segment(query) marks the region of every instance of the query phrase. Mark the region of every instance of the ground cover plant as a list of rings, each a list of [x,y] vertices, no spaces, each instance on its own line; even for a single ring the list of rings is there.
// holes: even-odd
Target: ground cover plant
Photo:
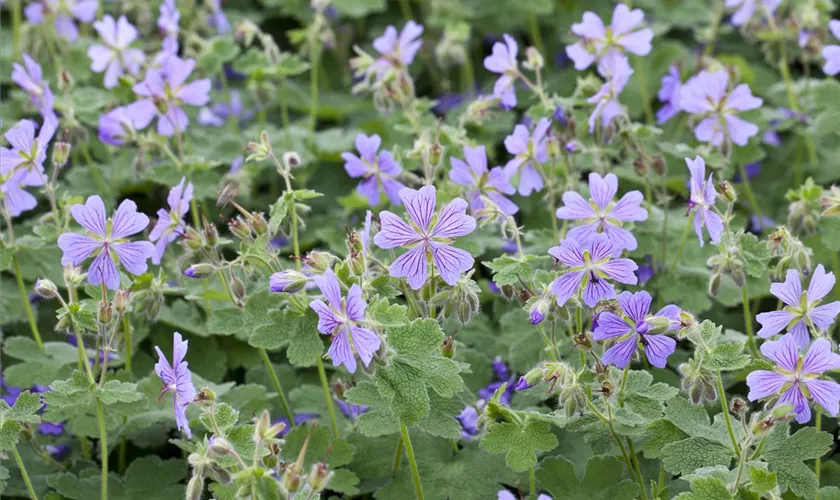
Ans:
[[[840,148],[840,19],[829,0],[669,0],[607,1],[163,0],[6,0],[0,3],[0,106],[3,138],[0,153],[0,326],[2,330],[0,426],[0,491],[5,499],[247,499],[612,500],[839,499],[837,440],[840,290]]]

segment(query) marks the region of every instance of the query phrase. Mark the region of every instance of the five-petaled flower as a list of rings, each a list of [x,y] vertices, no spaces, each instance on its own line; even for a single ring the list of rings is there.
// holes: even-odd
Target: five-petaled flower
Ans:
[[[761,352],[777,365],[774,371],[758,370],[751,372],[746,379],[749,389],[748,398],[752,401],[781,394],[775,406],[791,404],[798,423],[806,423],[812,418],[808,400],[812,399],[822,407],[831,416],[837,416],[840,397],[840,385],[832,380],[821,379],[821,375],[827,371],[840,369],[840,355],[833,353],[831,343],[828,339],[821,338],[813,342],[804,357],[800,352],[800,348],[793,336],[787,334],[778,341],[769,341],[761,345]]]
[[[606,79],[597,93],[587,99],[588,103],[596,105],[588,120],[589,133],[593,132],[599,119],[601,127],[606,128],[625,111],[618,98],[634,72],[630,66],[626,56],[616,51],[611,51],[598,62],[598,73]]]
[[[639,344],[643,347],[646,357],[650,364],[659,368],[664,368],[668,357],[675,351],[676,340],[663,334],[679,329],[680,321],[680,308],[672,304],[667,305],[653,315],[649,314],[652,301],[651,295],[644,291],[633,293],[625,291],[618,295],[618,302],[623,312],[623,318],[607,310],[598,315],[598,325],[594,330],[594,340],[604,340],[618,337],[618,342],[604,352],[601,362],[606,365],[613,364],[622,369],[630,362]]]
[[[573,24],[571,30],[581,40],[574,44],[566,47],[566,54],[574,61],[576,70],[583,70],[609,53],[624,51],[641,56],[647,55],[652,48],[653,31],[649,28],[640,28],[644,20],[644,12],[639,9],[630,10],[625,4],[619,3],[614,10],[610,26],[606,27],[600,17],[595,13],[588,11],[584,13],[582,23]]]
[[[402,69],[410,65],[413,61],[422,44],[420,37],[423,33],[425,27],[411,20],[406,23],[399,34],[394,26],[389,25],[383,34],[374,40],[373,47],[381,56],[376,62],[374,66],[380,78],[391,68]]]
[[[195,67],[195,59],[184,60],[172,55],[164,61],[161,69],[152,68],[147,71],[145,80],[134,85],[133,91],[142,98],[129,108],[137,128],[142,129],[149,125],[154,117],[158,116],[157,133],[168,137],[186,130],[189,120],[181,105],[202,106],[208,102],[211,83],[209,79],[200,79],[187,84],[185,83]]]
[[[117,85],[119,77],[125,74],[134,76],[139,72],[145,56],[142,50],[128,47],[137,37],[138,33],[136,28],[122,15],[116,22],[111,15],[107,15],[101,20],[93,23],[94,28],[98,33],[104,44],[94,44],[90,46],[87,53],[91,61],[90,69],[97,73],[105,72],[103,83],[107,90]]]
[[[473,232],[476,226],[476,220],[465,213],[468,205],[463,199],[457,198],[442,207],[439,213],[435,214],[436,202],[436,188],[430,185],[417,190],[404,188],[398,193],[413,224],[408,224],[395,214],[389,211],[380,212],[381,230],[374,236],[374,241],[380,248],[387,249],[399,247],[410,247],[409,251],[397,258],[390,266],[390,276],[395,277],[405,277],[412,289],[417,290],[426,282],[429,254],[443,281],[451,286],[457,282],[461,273],[473,267],[474,259],[469,252],[451,246],[453,238],[467,235]]]
[[[31,3],[27,6],[24,12],[30,24],[39,25],[49,18],[53,17],[53,26],[57,35],[70,42],[74,42],[78,38],[79,32],[73,18],[84,23],[94,22],[99,4],[99,0],[42,0]]]
[[[194,400],[196,396],[196,390],[192,381],[192,375],[185,360],[188,348],[188,341],[182,339],[180,332],[173,332],[173,361],[171,365],[159,347],[155,346],[159,359],[154,368],[164,385],[161,395],[172,391],[175,416],[177,427],[184,432],[188,439],[192,437],[189,422],[186,416],[186,409]]]
[[[328,302],[317,299],[310,301],[310,307],[319,315],[318,331],[332,336],[332,342],[328,353],[335,366],[344,365],[350,373],[355,373],[357,366],[355,357],[357,353],[365,367],[369,365],[375,352],[380,348],[381,340],[376,333],[359,325],[364,321],[367,304],[362,296],[362,289],[355,283],[348,290],[346,298],[342,298],[340,284],[333,271],[328,269],[323,276],[315,276],[315,282]]]
[[[465,145],[463,150],[466,162],[454,157],[450,159],[452,168],[449,173],[450,179],[457,184],[469,187],[466,194],[473,214],[486,207],[482,197],[486,197],[498,206],[503,213],[510,215],[517,213],[519,207],[504,195],[513,195],[516,190],[510,183],[501,167],[495,167],[488,171],[487,158],[485,147],[481,146],[474,148]]]
[[[710,173],[707,180],[705,176],[705,160],[698,155],[694,160],[687,158],[685,160],[690,172],[690,187],[689,212],[694,211],[694,226],[701,248],[704,244],[702,228],[706,226],[712,242],[718,244],[724,229],[723,221],[720,215],[713,209],[717,195],[713,180],[714,174]]]
[[[493,45],[491,55],[484,58],[484,66],[487,70],[500,75],[494,85],[493,95],[500,100],[501,105],[507,109],[513,108],[517,104],[517,100],[515,90],[515,83],[519,76],[517,57],[518,47],[516,41],[508,35],[504,33],[503,38],[505,43],[497,42]]]
[[[568,237],[580,242],[588,241],[594,233],[605,233],[619,252],[624,249],[631,251],[637,249],[637,240],[630,231],[622,227],[624,222],[643,221],[648,217],[647,210],[641,207],[643,196],[640,191],[629,191],[615,203],[614,198],[618,190],[618,179],[612,172],[604,177],[592,171],[589,175],[590,200],[586,201],[578,192],[570,191],[563,193],[563,206],[556,210],[556,217],[562,220],[573,220],[582,221],[581,225],[571,228],[567,234]]]
[[[60,235],[57,243],[63,254],[61,261],[62,265],[80,266],[88,257],[96,255],[88,271],[88,281],[94,285],[103,284],[109,289],[116,290],[120,285],[120,276],[115,261],[119,261],[128,272],[134,275],[142,275],[147,269],[147,260],[155,251],[154,245],[147,241],[129,242],[127,238],[144,230],[149,225],[149,218],[145,215],[137,212],[136,204],[130,200],[124,200],[119,206],[111,219],[107,218],[104,203],[97,194],[88,198],[85,204],[77,204],[70,207],[70,212],[74,219],[88,231],[87,235],[69,232]]]
[[[27,54],[23,54],[23,60],[24,64],[17,63],[13,63],[12,80],[19,86],[29,95],[31,104],[36,107],[41,115],[46,119],[50,117],[57,121],[53,110],[54,102],[54,95],[50,88],[49,82],[43,78],[43,72],[41,66],[31,57]]]
[[[392,204],[400,204],[399,191],[405,187],[401,182],[395,180],[400,174],[402,170],[390,151],[384,150],[378,152],[381,142],[380,136],[375,134],[370,137],[360,133],[356,138],[355,143],[359,156],[349,152],[342,153],[342,157],[345,161],[345,170],[350,177],[363,179],[357,187],[357,191],[368,199],[370,206],[377,206],[380,201],[380,189],[384,190]]]
[[[536,166],[548,162],[547,141],[547,133],[551,125],[551,120],[547,118],[541,118],[535,127],[532,135],[529,135],[528,128],[523,124],[516,125],[512,134],[506,137],[504,142],[507,152],[516,156],[504,166],[504,172],[508,179],[512,179],[519,173],[518,193],[524,196],[528,196],[533,192],[542,190],[544,186],[544,179]]]
[[[725,139],[739,146],[745,146],[750,138],[759,132],[758,126],[735,116],[739,112],[760,108],[764,100],[753,96],[748,84],[740,84],[728,92],[729,73],[722,69],[712,73],[704,71],[689,79],[680,89],[679,103],[683,111],[703,117],[694,130],[695,136],[700,141],[709,142],[715,146],[722,146]]]
[[[36,138],[35,133],[35,123],[28,120],[22,120],[4,134],[11,147],[0,147],[0,196],[7,212],[14,217],[18,216],[24,211],[30,210],[38,204],[36,198],[25,190],[25,186],[42,186],[46,179],[43,164],[46,158],[46,149],[55,132],[58,123],[48,117],[44,122]]]
[[[804,346],[808,344],[810,338],[809,329],[816,328],[825,330],[829,329],[840,312],[840,300],[822,304],[823,299],[830,293],[835,284],[835,276],[833,272],[826,273],[824,267],[821,263],[815,270],[811,278],[807,291],[802,290],[799,272],[795,270],[788,270],[785,281],[781,283],[772,283],[770,289],[772,294],[781,300],[785,305],[782,310],[757,314],[756,320],[763,326],[758,333],[759,337],[768,338],[785,330],[789,333],[785,337],[792,336],[799,346]]]
[[[157,213],[158,219],[149,236],[149,240],[156,243],[154,252],[151,257],[152,263],[156,265],[160,264],[162,256],[167,246],[179,236],[184,234],[186,228],[183,218],[190,208],[190,203],[193,197],[193,183],[185,184],[186,180],[183,176],[179,184],[171,188],[167,200],[169,210],[161,208]]]
[[[551,283],[551,291],[556,296],[558,305],[562,306],[583,287],[583,300],[589,308],[595,306],[601,298],[615,298],[614,286],[606,280],[611,279],[621,283],[635,285],[638,279],[634,273],[639,266],[629,258],[611,258],[615,251],[615,246],[606,235],[595,233],[582,248],[574,239],[568,238],[562,241],[560,245],[550,248],[548,253],[570,268]]]

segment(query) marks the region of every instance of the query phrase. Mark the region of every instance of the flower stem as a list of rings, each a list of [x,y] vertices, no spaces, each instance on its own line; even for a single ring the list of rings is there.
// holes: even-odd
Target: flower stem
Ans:
[[[528,18],[528,24],[529,32],[530,36],[535,48],[539,51],[541,55],[545,55],[543,42],[538,21],[536,14],[531,13]]]
[[[294,415],[290,407],[284,391],[280,383],[275,370],[269,358],[267,351],[263,348],[259,348],[259,353],[265,365],[275,390],[277,393],[280,400],[281,406],[289,422],[290,426],[294,425]]]
[[[816,413],[815,422],[815,427],[818,432],[821,430],[821,419],[822,409],[820,405],[814,405]],[[818,488],[819,489],[820,480],[821,476],[821,457],[818,456],[815,460],[814,469],[816,476]],[[817,493],[817,500],[819,497],[819,493]]]
[[[43,343],[39,331],[38,325],[31,306],[23,279],[18,257],[15,252],[12,257],[15,275],[27,318],[33,338],[40,350],[44,349]]]
[[[27,490],[31,499],[36,500],[38,499],[24,464],[18,452],[16,447],[12,448],[13,455],[20,471],[22,477],[27,488]]]
[[[12,27],[14,44],[13,47],[13,59],[17,61],[21,54],[21,37],[22,15],[22,8],[23,0],[17,0],[12,2],[12,11],[11,15],[12,19]]]
[[[692,212],[689,217],[682,234],[680,242],[675,256],[669,269],[668,274],[673,274],[679,262],[683,252],[685,246],[687,242],[694,216],[694,212]]]
[[[645,71],[640,71],[636,73],[639,79],[640,97],[642,101],[647,124],[654,123],[654,116],[648,86],[647,76]],[[636,58],[641,60],[641,57]]]
[[[626,439],[628,445],[629,451],[629,456],[631,461],[634,465],[637,477],[638,477],[641,490],[641,495],[643,500],[647,500],[648,497],[645,485],[644,477],[641,470],[637,454],[632,439],[628,436]]]
[[[128,313],[125,313],[122,318],[123,320],[124,337],[125,347],[125,367],[126,371],[131,372],[132,370],[131,366],[132,350],[131,329],[128,317]]]
[[[339,435],[335,411],[327,378],[322,359],[318,357],[317,362],[317,366],[327,408],[329,414],[332,432],[335,437]]]
[[[392,479],[395,479],[399,470],[401,463],[403,447],[403,442],[402,435],[399,434],[397,444],[395,448],[395,452],[393,465],[392,472]]]
[[[536,497],[537,493],[536,489],[536,485],[535,468],[531,468],[529,471],[529,490],[532,496]]]
[[[752,323],[752,315],[750,311],[748,288],[746,281],[742,288],[742,297],[744,318],[745,326],[748,338],[748,345],[752,354],[755,358],[759,358],[759,354],[754,337],[754,331]]]
[[[408,429],[405,424],[401,424],[400,426],[403,443],[404,442],[406,454],[408,458],[416,493],[416,500],[423,500],[424,498],[423,490],[418,468],[412,444],[410,438]]]
[[[107,436],[105,425],[103,406],[100,399],[96,397],[96,414],[99,426],[100,440],[101,468],[101,500],[108,500],[107,486],[108,478],[108,459]]]
[[[718,370],[717,375],[717,387],[723,415],[734,452],[740,459],[741,452],[733,429],[729,412],[728,405],[723,385],[721,373]]]

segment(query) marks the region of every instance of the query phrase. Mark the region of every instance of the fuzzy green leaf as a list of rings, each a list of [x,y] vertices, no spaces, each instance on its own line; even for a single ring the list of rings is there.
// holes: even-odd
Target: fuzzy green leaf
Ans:
[[[541,462],[536,474],[539,483],[552,494],[554,500],[631,500],[637,497],[638,487],[632,480],[622,479],[624,472],[624,466],[616,457],[606,457],[593,457],[588,460],[584,477],[579,479],[571,462],[563,457],[553,457],[547,458]]]
[[[833,441],[832,435],[819,431],[813,427],[805,427],[789,436],[789,425],[776,425],[767,437],[763,450],[760,456],[768,463],[770,470],[777,473],[780,490],[783,492],[789,489],[798,496],[807,497],[813,497],[819,487],[815,473],[803,462],[821,457],[828,452]]]
[[[517,472],[522,472],[534,467],[537,462],[537,452],[549,451],[555,448],[558,444],[557,438],[551,433],[550,425],[544,422],[531,422],[522,429],[518,424],[510,422],[495,423],[490,426],[487,434],[481,442],[481,448],[491,453],[505,453],[505,461],[510,468]]]
[[[730,371],[739,370],[745,367],[750,363],[751,359],[749,355],[743,353],[745,345],[737,342],[728,342],[714,346],[711,351],[704,359],[704,365],[708,370],[715,371]]]
[[[728,500],[734,498],[726,485],[720,478],[712,476],[707,476],[703,477],[691,477],[690,482],[692,492],[685,492],[675,497],[675,500]]]
[[[120,402],[125,403],[130,403],[138,400],[142,398],[142,394],[137,391],[137,385],[133,383],[123,382],[116,380],[109,380],[101,387],[97,387],[95,391],[96,396],[101,400],[103,404],[108,405]]]
[[[739,237],[741,252],[741,256],[744,263],[744,270],[749,275],[757,278],[762,276],[766,273],[768,264],[771,258],[771,252],[766,242],[758,239],[754,234],[748,233],[741,233]]]
[[[663,464],[668,472],[685,475],[694,472],[697,468],[719,465],[728,466],[733,458],[733,454],[731,450],[721,444],[697,437],[691,437],[686,439],[666,445],[662,448]]]

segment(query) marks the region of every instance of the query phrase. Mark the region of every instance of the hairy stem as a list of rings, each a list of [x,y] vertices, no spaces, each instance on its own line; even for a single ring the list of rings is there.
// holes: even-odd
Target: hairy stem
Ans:
[[[19,260],[16,252],[12,257],[15,275],[23,303],[24,308],[33,338],[40,350],[44,349],[43,343],[39,332],[38,325],[28,298],[26,287],[23,281]]]
[[[740,448],[738,444],[732,424],[725,392],[724,390],[721,373],[718,370],[717,375],[717,387],[721,404],[722,413],[723,413],[727,429],[735,454],[740,458],[741,452]]]
[[[108,458],[107,435],[105,424],[103,406],[101,400],[96,397],[96,414],[99,426],[100,442],[101,468],[101,500],[108,500]]]
[[[267,352],[264,348],[259,348],[259,353],[265,365],[275,390],[277,393],[280,400],[281,406],[289,422],[290,427],[294,425],[294,416],[287,399],[285,392],[282,387]]]
[[[317,366],[322,387],[325,400],[329,414],[331,427],[333,436],[337,437],[339,435],[336,416],[326,373],[324,367],[322,359],[318,357],[317,362]]]
[[[38,498],[36,494],[28,474],[25,466],[18,452],[16,447],[12,449],[14,457],[19,469],[25,484],[30,497],[33,500],[37,500]]]
[[[752,323],[752,315],[750,310],[748,288],[746,281],[742,288],[742,298],[744,319],[746,331],[748,338],[748,345],[752,354],[755,358],[759,358],[759,353],[755,342],[754,331]]]
[[[680,242],[675,256],[669,269],[668,274],[673,274],[679,262],[683,252],[689,236],[691,228],[693,222],[694,212],[692,212],[689,217],[682,234]]]
[[[424,500],[423,489],[415,456],[408,429],[403,423],[400,426],[403,443],[404,442],[406,454],[408,458],[416,493],[416,500]]]

